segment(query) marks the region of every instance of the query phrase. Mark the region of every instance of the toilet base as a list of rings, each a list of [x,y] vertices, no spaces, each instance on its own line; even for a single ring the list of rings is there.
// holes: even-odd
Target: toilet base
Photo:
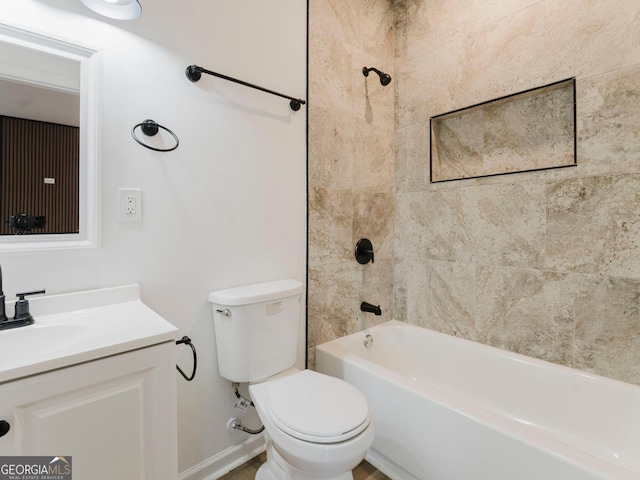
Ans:
[[[255,477],[255,480],[354,480],[351,472],[347,472],[338,476],[333,476],[329,477],[307,474],[296,469],[289,465],[273,447],[270,441],[267,445],[267,461],[261,465]]]
[[[274,476],[273,472],[269,469],[269,465],[265,462],[265,463],[261,465],[255,476],[255,480],[279,480],[278,476]]]

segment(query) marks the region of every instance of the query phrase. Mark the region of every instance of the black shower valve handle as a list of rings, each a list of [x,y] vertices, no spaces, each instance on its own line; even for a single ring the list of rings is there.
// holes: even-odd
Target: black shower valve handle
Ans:
[[[355,257],[357,261],[361,264],[374,263],[374,252],[372,244],[370,240],[363,238],[358,241],[355,248]]]
[[[371,263],[374,263],[374,254],[373,250],[363,250],[362,253],[366,255],[370,255],[371,261]]]

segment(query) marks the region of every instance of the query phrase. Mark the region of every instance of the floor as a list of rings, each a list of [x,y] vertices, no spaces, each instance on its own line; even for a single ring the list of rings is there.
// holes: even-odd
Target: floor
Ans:
[[[227,474],[219,480],[253,480],[257,471],[260,466],[266,459],[266,454],[262,452],[262,454]],[[356,467],[353,471],[354,480],[391,480],[391,479],[376,469],[364,460],[361,464]]]

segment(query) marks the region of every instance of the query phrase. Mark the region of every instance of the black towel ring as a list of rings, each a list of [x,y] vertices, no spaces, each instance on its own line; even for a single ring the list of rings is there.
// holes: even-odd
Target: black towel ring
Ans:
[[[141,145],[149,149],[160,152],[169,152],[175,150],[179,144],[179,140],[176,134],[168,128],[159,124],[152,120],[148,119],[136,125],[131,129],[131,134],[135,141]],[[156,148],[148,145],[142,142],[136,135],[135,130],[140,126],[143,133],[148,136],[153,136],[157,134],[160,128],[172,135],[176,143],[173,147],[165,149]]]
[[[188,381],[192,381],[196,375],[197,363],[197,355],[195,347],[192,343],[190,338],[187,336],[183,336],[182,339],[175,342],[177,344],[185,344],[191,347],[192,352],[193,356],[193,370],[191,376],[187,376],[181,368],[177,365],[175,366],[184,379]]]

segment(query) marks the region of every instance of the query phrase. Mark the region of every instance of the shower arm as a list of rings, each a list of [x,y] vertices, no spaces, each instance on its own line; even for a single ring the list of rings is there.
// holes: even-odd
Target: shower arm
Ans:
[[[380,76],[381,76],[385,74],[378,69],[374,67],[363,67],[363,72],[364,76],[368,76],[370,71],[374,71],[376,73]]]
[[[373,71],[379,76],[381,84],[384,86],[388,85],[391,81],[391,76],[385,73],[374,67],[365,67],[367,66],[363,67],[362,72],[365,77],[368,77],[370,71]]]
[[[302,105],[306,104],[305,100],[299,99],[253,84],[222,74],[208,70],[196,65],[191,65],[186,68],[185,73],[186,77],[192,82],[196,82],[200,80],[202,72],[206,74],[239,84],[290,100],[290,108],[294,111],[298,111]]]

